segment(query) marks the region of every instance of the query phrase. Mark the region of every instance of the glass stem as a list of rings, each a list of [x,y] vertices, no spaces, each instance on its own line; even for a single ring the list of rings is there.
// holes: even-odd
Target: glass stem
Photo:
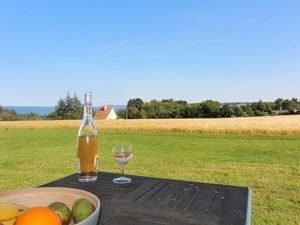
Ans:
[[[124,165],[121,166],[121,172],[123,178],[124,176]]]

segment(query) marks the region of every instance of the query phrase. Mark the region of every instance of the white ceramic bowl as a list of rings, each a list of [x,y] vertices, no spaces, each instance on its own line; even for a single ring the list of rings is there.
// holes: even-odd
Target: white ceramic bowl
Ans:
[[[99,198],[93,194],[88,192],[77,189],[70,188],[50,187],[43,187],[39,188],[34,188],[18,190],[5,192],[0,192],[0,202],[17,203],[29,207],[35,207],[39,206],[46,207],[53,202],[60,201],[66,204],[71,209],[73,204],[76,200],[80,198],[84,198],[88,199],[93,203],[95,207],[95,211],[87,218],[76,225],[97,225],[99,217],[100,211],[100,207],[101,207]],[[73,225],[72,221],[69,225]]]

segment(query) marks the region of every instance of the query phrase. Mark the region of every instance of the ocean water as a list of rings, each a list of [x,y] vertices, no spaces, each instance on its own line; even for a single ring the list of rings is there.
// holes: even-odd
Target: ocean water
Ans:
[[[5,109],[11,109],[15,110],[18,114],[22,114],[35,113],[42,115],[47,115],[55,110],[55,107],[53,106],[1,106]]]
[[[50,113],[55,111],[55,107],[53,106],[1,106],[5,109],[12,109],[16,111],[19,114],[38,113],[36,114],[43,115],[47,115]],[[123,105],[112,105],[112,106],[116,112],[117,111],[121,109],[127,107]],[[93,107],[95,111],[96,109],[97,111],[98,107]]]

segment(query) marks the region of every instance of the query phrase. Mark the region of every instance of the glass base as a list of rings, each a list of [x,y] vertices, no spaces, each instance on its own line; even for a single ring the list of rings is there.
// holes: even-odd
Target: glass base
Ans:
[[[122,177],[114,178],[113,181],[114,183],[119,184],[127,184],[133,181],[132,180],[132,179],[126,177],[120,176]]]
[[[97,180],[97,175],[87,176],[78,175],[77,177],[79,182],[85,183],[89,183],[93,182]]]

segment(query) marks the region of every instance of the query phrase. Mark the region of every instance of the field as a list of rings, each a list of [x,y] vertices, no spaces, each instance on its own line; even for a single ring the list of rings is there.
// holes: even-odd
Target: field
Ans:
[[[118,172],[118,168],[111,156],[111,145],[121,143],[132,143],[134,148],[134,158],[124,171],[129,174],[204,182],[217,183],[250,187],[253,192],[253,225],[276,224],[292,225],[300,223],[300,134],[300,116],[282,116],[273,117],[225,119],[189,120],[150,120],[116,121],[96,122],[100,131],[101,165],[101,171]],[[76,138],[79,121],[37,121],[33,122],[0,122],[0,191],[36,186],[75,172],[75,150]]]
[[[126,120],[106,121],[100,120],[96,121],[99,130],[124,131],[152,131],[173,132],[196,133],[223,134],[238,134],[261,135],[296,135],[300,136],[300,115],[295,115],[293,116],[278,116],[231,118],[209,119],[154,119],[132,120]],[[71,127],[78,128],[81,122],[77,120],[70,120],[68,121],[27,121],[5,122],[0,122],[0,127],[7,128],[54,128]]]

